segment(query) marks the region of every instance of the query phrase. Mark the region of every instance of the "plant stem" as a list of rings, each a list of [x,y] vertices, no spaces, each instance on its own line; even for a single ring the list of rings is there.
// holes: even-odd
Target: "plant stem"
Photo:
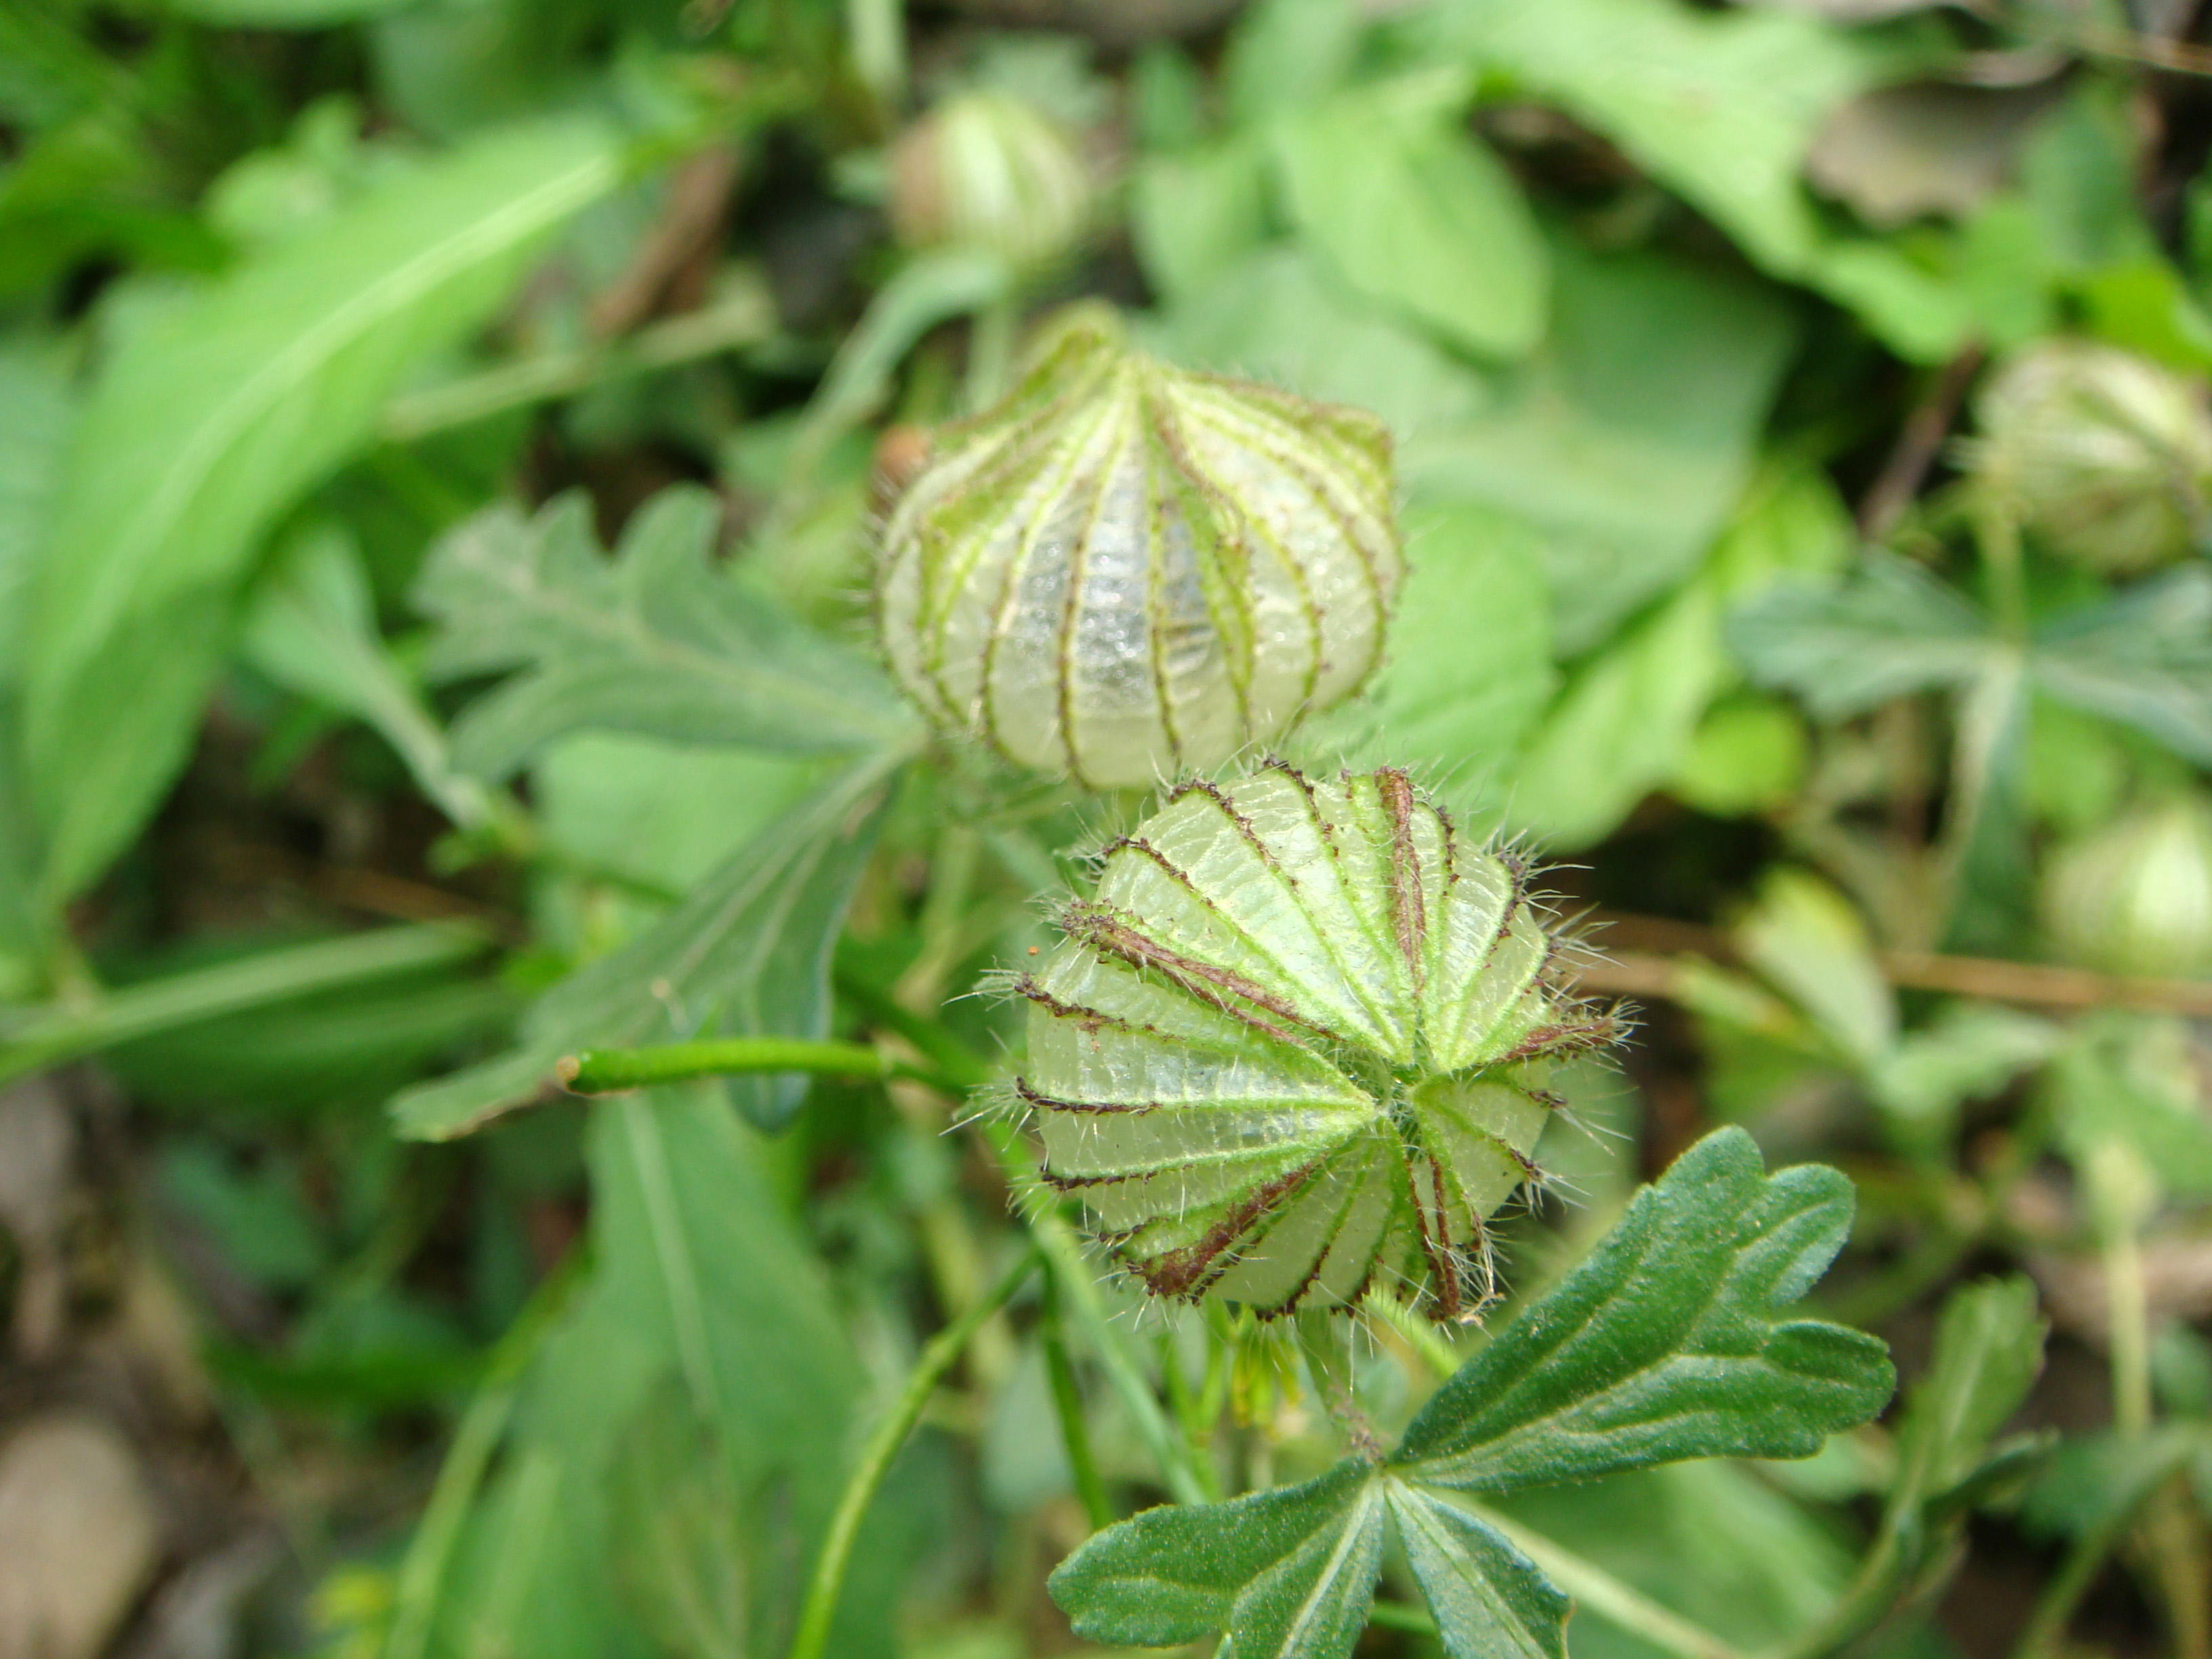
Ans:
[[[441,386],[396,398],[385,407],[380,431],[386,441],[401,445],[516,409],[556,400],[613,379],[671,368],[769,338],[777,325],[774,303],[763,279],[757,279],[717,304],[650,325],[619,343],[529,356]]]
[[[505,1431],[524,1373],[584,1275],[585,1252],[573,1249],[544,1279],[498,1344],[482,1383],[463,1417],[398,1575],[392,1620],[383,1659],[422,1659],[433,1626],[440,1586],[469,1510]]]
[[[1455,1373],[1462,1358],[1434,1325],[1379,1285],[1371,1288],[1364,1301],[1365,1308],[1391,1327],[1425,1361],[1441,1382]]]
[[[1741,1650],[1717,1635],[1673,1613],[1610,1573],[1540,1534],[1530,1532],[1486,1506],[1462,1503],[1463,1506],[1502,1534],[1583,1608],[1680,1659],[1747,1659]]]
[[[865,1078],[882,1078],[911,1073],[869,1046],[835,1041],[761,1036],[704,1040],[625,1049],[585,1049],[561,1060],[555,1067],[556,1078],[570,1093],[586,1096],[612,1093],[658,1085],[728,1074],[798,1072]]]
[[[787,1659],[820,1659],[826,1649],[845,1572],[860,1524],[890,1465],[939,1382],[981,1325],[1012,1297],[1042,1261],[1042,1253],[1033,1244],[990,1291],[938,1334],[922,1351],[899,1396],[870,1437],[844,1488],[809,1583]]]
[[[990,406],[1005,395],[1011,377],[1020,314],[1018,298],[1011,288],[988,299],[973,313],[964,398],[971,415]]]
[[[1060,1281],[1056,1273],[1048,1272],[1043,1294],[1039,1335],[1074,1486],[1093,1530],[1103,1529],[1115,1519],[1113,1508],[1096,1462],[1083,1413],[1083,1402],[1062,1328]]]
[[[2014,1652],[2014,1659],[2046,1659],[2060,1651],[2067,1626],[2130,1517],[2131,1510],[2123,1505],[2098,1525],[2076,1538],[2057,1573],[2037,1600]]]

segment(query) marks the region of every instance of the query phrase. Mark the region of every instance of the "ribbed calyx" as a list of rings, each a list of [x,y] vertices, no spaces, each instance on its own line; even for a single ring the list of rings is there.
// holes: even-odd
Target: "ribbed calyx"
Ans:
[[[1019,98],[992,91],[975,91],[951,96],[907,128],[892,152],[890,205],[894,229],[902,242],[911,247],[960,246],[994,252],[1023,271],[1051,265],[1073,252],[1091,224],[1095,191],[1090,171],[1069,136],[1046,114]]]
[[[2123,575],[2166,562],[2185,554],[2205,533],[2208,484],[2212,484],[2212,422],[2201,386],[2160,366],[2118,349],[2082,341],[2061,339],[2040,343],[2008,361],[1984,387],[1978,404],[1982,435],[1967,451],[1980,481],[2054,552],[2100,571]]]
[[[1001,406],[939,434],[933,458],[892,508],[882,538],[878,617],[887,653],[901,681],[937,722],[987,740],[1017,763],[1070,774],[1093,788],[1151,785],[1163,776],[1211,768],[1355,690],[1379,659],[1387,615],[1402,575],[1388,431],[1371,416],[1247,383],[1177,370],[1127,349],[1112,321],[1088,310],[1060,327]]]
[[[1047,1180],[1081,1195],[1103,1238],[1155,1294],[1218,1297],[1267,1313],[1354,1304],[1377,1278],[1444,1321],[1473,1312],[1491,1286],[1484,1219],[1539,1172],[1531,1153],[1558,1101],[1540,1086],[1550,1058],[1611,1045],[1623,1030],[1618,1015],[1577,1002],[1561,985],[1560,941],[1528,891],[1528,868],[1514,854],[1471,844],[1395,769],[1318,781],[1274,761],[1232,786],[1188,785],[1133,834],[1107,848],[1096,893],[1066,908],[1062,944],[1017,988],[1029,1000],[1027,1064],[1015,1087],[1042,1126]]]

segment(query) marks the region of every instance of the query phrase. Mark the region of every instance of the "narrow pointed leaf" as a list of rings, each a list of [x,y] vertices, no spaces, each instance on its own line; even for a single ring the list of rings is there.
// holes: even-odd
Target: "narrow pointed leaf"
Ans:
[[[1472,1491],[1499,1491],[1701,1456],[1808,1456],[1829,1433],[1869,1420],[1891,1396],[1894,1371],[1879,1340],[1831,1323],[1783,1316],[1831,1262],[1848,1233],[1854,1203],[1849,1182],[1835,1170],[1808,1164],[1765,1176],[1756,1145],[1739,1128],[1708,1135],[1632,1202],[1620,1223],[1585,1262],[1447,1382],[1415,1419],[1392,1462],[1407,1477]]]
[[[1365,1623],[1380,1566],[1384,1535],[1385,1486],[1370,1465],[1349,1459],[1313,1481],[1219,1504],[1155,1508],[1097,1534],[1054,1573],[1048,1588],[1083,1638],[1153,1647],[1191,1641],[1225,1630],[1243,1659],[1320,1659],[1346,1655]]]
[[[583,495],[567,495],[529,520],[504,505],[475,516],[438,544],[415,593],[417,605],[442,625],[427,665],[438,678],[523,671],[469,707],[454,726],[457,763],[483,778],[504,778],[551,739],[580,730],[619,731],[690,743],[723,743],[786,752],[820,753],[890,747],[915,728],[886,679],[866,659],[805,629],[768,599],[715,570],[708,558],[720,509],[708,491],[683,486],[661,492],[635,520],[611,562],[600,556]]]
[[[2056,622],[2043,631],[2030,660],[2035,682],[2049,696],[2093,714],[2136,726],[2193,762],[2212,766],[2212,572],[2197,564],[2142,583],[2105,605]]]
[[[1497,1531],[1431,1492],[1392,1480],[1388,1486],[1391,1513],[1413,1572],[1430,1607],[1446,1651],[1454,1659],[1565,1659],[1565,1625],[1572,1604],[1538,1569]]]

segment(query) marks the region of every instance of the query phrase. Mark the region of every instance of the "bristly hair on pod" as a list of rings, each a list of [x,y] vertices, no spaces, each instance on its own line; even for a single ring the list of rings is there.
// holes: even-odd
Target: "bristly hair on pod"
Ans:
[[[983,740],[1015,764],[1067,775],[1092,789],[1134,788],[1221,764],[1353,694],[1379,662],[1387,620],[1403,577],[1389,432],[1376,416],[1257,384],[1183,371],[1133,350],[1105,307],[1085,305],[1049,327],[1007,399],[905,455],[908,469],[878,534],[878,629],[890,665],[910,696],[941,729]]]
[[[1350,1308],[1375,1284],[1411,1287],[1415,1304],[1438,1322],[1472,1318],[1495,1291],[1488,1218],[1547,1181],[1532,1155],[1547,1123],[1565,1104],[1546,1085],[1558,1060],[1611,1048],[1626,1030],[1622,1012],[1581,1001],[1571,989],[1573,944],[1534,889],[1526,851],[1463,836],[1403,771],[1387,767],[1321,781],[1274,760],[1236,780],[1185,783],[1147,818],[1104,848],[1096,883],[1060,908],[1061,943],[1012,987],[1028,1002],[1028,1054],[1012,1094],[1043,1141],[1042,1180],[1083,1201],[1097,1238],[1156,1296],[1220,1300],[1269,1317],[1301,1307]]]

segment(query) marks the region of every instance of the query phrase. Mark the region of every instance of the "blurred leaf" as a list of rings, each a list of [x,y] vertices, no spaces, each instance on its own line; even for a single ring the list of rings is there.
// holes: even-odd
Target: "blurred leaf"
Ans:
[[[1996,1005],[1962,1000],[1948,1004],[1929,1024],[1903,1037],[1866,1075],[1868,1088],[1899,1150],[1937,1162],[1948,1160],[1955,1139],[1961,1103],[1996,1094],[2022,1073],[2046,1060],[2063,1039],[2063,1031],[2046,1020]]]
[[[2201,1423],[2181,1422],[2158,1425],[2139,1435],[2100,1429],[2070,1436],[2052,1454],[2021,1506],[2021,1521],[2033,1534],[2075,1538],[2121,1523],[2174,1474],[2205,1455],[2206,1431]]]
[[[427,666],[441,678],[524,670],[468,708],[453,727],[456,760],[468,772],[503,779],[550,739],[582,729],[629,732],[690,743],[723,743],[804,754],[890,747],[909,736],[915,724],[878,670],[863,658],[799,626],[764,596],[739,586],[708,562],[720,506],[705,490],[677,486],[654,497],[632,521],[611,563],[599,556],[586,500],[572,494],[526,520],[510,507],[493,507],[456,529],[434,547],[414,598],[441,625]]]
[[[1860,311],[1899,351],[1924,361],[1948,356],[1972,321],[1958,298],[1889,245],[1829,234],[1799,178],[1820,124],[1846,100],[1933,62],[1924,45],[1837,27],[1814,16],[1778,11],[1709,11],[1668,0],[1559,0],[1538,7],[1503,0],[1456,0],[1434,9],[1433,44],[1510,77],[1522,93],[1555,100],[1718,222],[1756,262],[1778,276],[1807,283]]]
[[[288,544],[248,610],[242,643],[245,654],[264,674],[295,692],[363,720],[392,744],[423,792],[458,825],[473,828],[491,817],[495,807],[480,782],[455,775],[448,739],[378,631],[374,599],[356,541],[349,530],[327,520],[308,525]]]
[[[1787,705],[1747,693],[1723,699],[1708,708],[1667,783],[1669,792],[1696,811],[1723,817],[1777,809],[1787,802],[1804,781],[1809,744],[1802,719]]]
[[[1777,470],[1753,487],[1735,522],[1694,578],[1572,672],[1564,690],[1535,732],[1513,778],[1510,815],[1560,847],[1587,846],[1610,832],[1644,795],[1676,774],[1707,707],[1735,676],[1721,644],[1723,610],[1729,600],[1787,574],[1827,568],[1843,554],[1832,486],[1804,471]]]
[[[1322,1659],[1347,1655],[1366,1620],[1382,1557],[1389,1481],[1370,1465],[1348,1459],[1322,1476],[1297,1486],[1249,1495],[1222,1504],[1162,1506],[1095,1534],[1053,1573],[1048,1586],[1079,1637],[1134,1645],[1165,1646],[1226,1631],[1242,1659]]]
[[[216,27],[272,29],[319,29],[380,15],[412,3],[414,0],[172,0],[177,14]]]
[[[1248,125],[1312,107],[1338,88],[1352,66],[1364,23],[1358,8],[1337,0],[1261,0],[1246,9],[1230,37],[1220,76],[1232,121]]]
[[[1237,134],[1210,145],[1146,156],[1136,165],[1129,184],[1129,230],[1149,282],[1170,303],[1198,300],[1264,241],[1270,233],[1265,146],[1251,134]]]
[[[1964,686],[1985,672],[1997,645],[1986,621],[1966,599],[1917,566],[1887,553],[1869,550],[1852,580],[1835,590],[1796,584],[1778,586],[1739,607],[1728,621],[1728,640],[1753,681],[1799,695],[1819,719],[1838,720],[1918,691]]]
[[[1992,88],[1924,82],[1867,92],[1831,111],[1816,133],[1807,158],[1807,173],[1820,189],[1850,204],[1873,225],[1891,230],[1930,213],[1966,216],[2004,185],[2031,123],[2051,101],[2045,88]]]
[[[1826,1615],[1797,1638],[1804,1652],[1836,1652],[1937,1585],[1954,1570],[1967,1511],[1997,1486],[2025,1478],[2047,1448],[2048,1437],[2027,1437],[1992,1448],[1991,1438],[2022,1404],[2042,1367],[2046,1325],[2037,1315],[2033,1285],[2023,1277],[1975,1283],[1954,1291],[1942,1309],[1930,1366],[1911,1391],[1898,1435],[1899,1460],[1878,1532],[1850,1585]]]
[[[2076,708],[2136,727],[2200,765],[2212,765],[2212,572],[2195,563],[2136,584],[2101,606],[2069,615],[2039,629],[2030,661],[2035,683],[2047,695]]]
[[[1895,1376],[1879,1340],[1826,1322],[1781,1317],[1822,1273],[1848,1235],[1853,1203],[1850,1184],[1833,1169],[1804,1164],[1765,1176],[1754,1142],[1739,1128],[1708,1134],[1638,1195],[1612,1233],[1557,1288],[1507,1327],[1433,1395],[1410,1425],[1390,1467],[1408,1478],[1479,1492],[1575,1479],[1698,1456],[1808,1456],[1827,1434],[1870,1419],[1889,1399]]]
[[[2106,1011],[2079,1023],[2045,1073],[2045,1082],[2061,1144],[2078,1166],[2100,1143],[2115,1139],[2132,1148],[2165,1189],[2193,1195],[2212,1194],[2212,1120],[2204,1110],[2204,1079],[2185,1024],[2169,1018]]]
[[[712,1430],[672,1378],[635,1413],[619,1437],[611,1462],[610,1501],[615,1578],[626,1602],[665,1650],[682,1659],[746,1659],[750,1617],[745,1541],[740,1532],[741,1507],[729,1486],[727,1461]]]
[[[752,840],[675,908],[621,951],[588,964],[541,998],[526,1018],[515,1050],[398,1096],[391,1106],[398,1132],[407,1138],[442,1139],[468,1133],[497,1115],[544,1097],[556,1060],[579,1047],[622,1047],[702,1036],[756,1034],[820,1036],[828,1031],[828,959],[888,793],[891,763],[878,757],[836,775]],[[721,1087],[753,1122],[775,1128],[787,1122],[805,1097],[805,1077],[728,1078]]]
[[[166,1201],[205,1234],[228,1265],[266,1291],[283,1291],[305,1289],[324,1271],[331,1249],[307,1210],[297,1168],[273,1158],[254,1168],[241,1167],[209,1139],[181,1140],[164,1149],[156,1175],[158,1191]]]
[[[570,123],[502,133],[371,193],[342,214],[131,334],[94,386],[76,435],[41,574],[27,682],[27,758],[34,798],[49,835],[43,896],[57,906],[95,878],[133,835],[185,757],[230,623],[235,593],[268,527],[299,494],[361,445],[386,392],[417,358],[463,334],[492,311],[543,236],[617,182],[619,158],[603,128]]]
[[[1559,649],[1571,656],[1587,652],[1635,611],[1686,577],[1726,523],[1752,476],[1755,444],[1796,333],[1790,312],[1771,291],[1648,254],[1596,256],[1563,239],[1553,242],[1554,280],[1550,336],[1532,360],[1498,377],[1496,394],[1467,414],[1438,409],[1418,424],[1401,424],[1402,474],[1417,500],[1474,499],[1524,518],[1545,533]]]
[[[1390,424],[1401,438],[1465,417],[1492,401],[1484,379],[1413,330],[1364,307],[1317,267],[1311,256],[1291,246],[1264,248],[1194,292],[1139,335],[1145,346],[1186,366],[1270,380],[1311,396],[1368,407]]]
[[[58,365],[27,341],[0,343],[0,687],[14,682],[21,673],[25,641],[23,631],[36,560],[47,530],[73,415],[73,401]]]
[[[1315,730],[1322,744],[1357,729],[1370,729],[1396,762],[1429,766],[1442,775],[1493,784],[1557,683],[1550,653],[1549,605],[1540,570],[1538,538],[1524,524],[1469,502],[1411,508],[1402,520],[1411,568],[1392,623],[1389,653],[1365,702]]]
[[[1544,332],[1548,283],[1548,253],[1519,185],[1492,154],[1455,123],[1462,88],[1450,76],[1440,89],[1432,76],[1418,76],[1345,94],[1304,113],[1287,115],[1273,129],[1274,150],[1291,214],[1304,236],[1364,297],[1418,321],[1462,349],[1489,356],[1517,356],[1534,348]]]
[[[535,1659],[603,1659],[666,1652],[633,1609],[640,1540],[625,1535],[642,1519],[623,1496],[654,1467],[665,1468],[681,1431],[644,1427],[651,1413],[678,1413],[711,1435],[724,1467],[693,1479],[734,1496],[736,1534],[746,1552],[744,1651],[781,1652],[805,1577],[844,1475],[850,1425],[863,1401],[861,1372],[837,1315],[839,1297],[765,1177],[761,1145],[710,1088],[623,1097],[590,1108],[593,1269],[590,1285],[528,1373],[501,1471],[472,1510],[445,1583],[429,1650],[525,1653]],[[889,1614],[908,1553],[887,1536],[882,1502],[863,1529],[830,1650],[844,1659],[891,1659]],[[697,1494],[663,1493],[663,1499],[695,1514]],[[635,1436],[665,1437],[648,1455]]]
[[[1874,957],[1863,921],[1848,901],[1826,883],[1802,871],[1777,867],[1762,880],[1757,905],[1735,926],[1734,939],[1745,960],[1794,1000],[1844,1056],[1861,1069],[1876,1066],[1892,1052],[1897,1039],[1896,999]]]

